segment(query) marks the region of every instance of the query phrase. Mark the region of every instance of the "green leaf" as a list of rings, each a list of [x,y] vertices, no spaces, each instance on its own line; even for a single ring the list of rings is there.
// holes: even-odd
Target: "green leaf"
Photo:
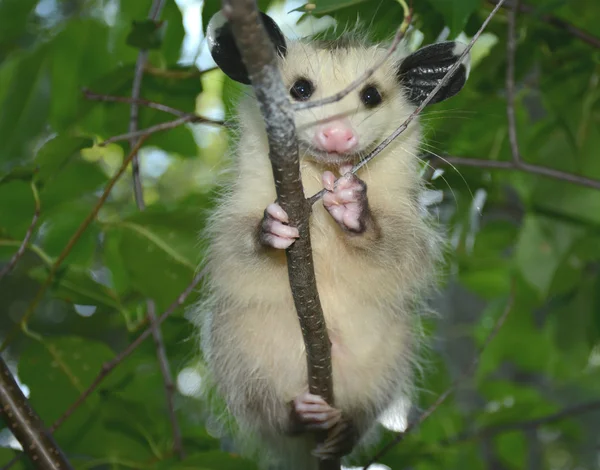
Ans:
[[[162,23],[149,19],[148,20],[138,21],[133,21],[131,30],[127,38],[127,44],[138,49],[156,49],[160,48],[162,40],[161,35],[161,29]]]
[[[41,47],[33,52],[13,57],[8,64],[4,65],[0,70],[0,169],[5,162],[30,158],[32,151],[32,140],[40,134],[44,128],[48,114],[50,95],[47,48]]]
[[[457,36],[463,29],[470,15],[475,11],[479,4],[479,0],[462,0],[458,1],[452,0],[429,0],[433,7],[443,15],[447,25],[451,31],[451,37]]]
[[[577,238],[582,235],[582,230],[569,224],[556,222],[542,217],[532,216],[526,216],[516,248],[516,264],[526,281],[536,288],[541,298],[546,297],[557,269]]]
[[[79,153],[82,149],[92,147],[94,142],[91,139],[83,137],[74,137],[66,135],[58,135],[44,144],[38,152],[36,156],[35,162],[39,168],[39,180],[46,182],[68,164],[68,163],[75,155],[79,156]]]

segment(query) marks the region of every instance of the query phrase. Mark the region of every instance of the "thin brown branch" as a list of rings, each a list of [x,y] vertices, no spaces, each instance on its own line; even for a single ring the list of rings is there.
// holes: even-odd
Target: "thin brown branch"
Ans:
[[[316,283],[309,229],[310,206],[305,198],[299,167],[299,151],[292,107],[278,69],[274,47],[267,35],[258,12],[256,2],[252,0],[223,0],[223,12],[229,21],[236,43],[249,74],[266,127],[269,150],[278,201],[289,216],[290,224],[298,228],[300,236],[286,251],[289,281],[305,344],[308,374],[309,392],[322,396],[329,404],[334,405],[330,343]],[[340,461],[319,461],[320,470],[340,470]],[[319,442],[326,436],[318,436]]]
[[[129,97],[109,95],[99,94],[87,89],[83,89],[82,91],[86,99],[94,101],[127,103],[128,104],[134,103],[162,111],[179,117],[190,116],[196,116],[195,114],[186,112],[163,104],[143,99],[142,98],[136,99]]]
[[[30,405],[2,357],[0,357],[0,415],[5,424],[22,446],[24,452],[30,460],[34,467],[40,470],[69,470],[73,468],[36,412]]]
[[[411,23],[413,10],[411,8],[406,12],[404,20],[398,28],[393,41],[383,57],[379,60],[370,68],[366,70],[363,74],[348,85],[347,87],[331,96],[315,101],[307,101],[294,103],[292,108],[296,111],[322,106],[339,101],[369,79],[389,58],[396,50],[399,44],[404,37]]]
[[[562,30],[568,33],[586,43],[596,48],[600,48],[600,38],[597,37],[579,28],[568,22],[550,14],[538,14],[536,7],[524,4],[519,4],[519,11],[524,13],[531,14],[546,23],[554,27]],[[511,8],[513,5],[512,1],[505,4],[505,8]],[[500,0],[487,0],[492,4],[497,5]]]
[[[142,81],[148,57],[148,50],[142,48],[138,53],[133,80],[132,91],[132,99],[129,126],[129,133],[133,134],[138,131],[138,124],[139,106],[136,100],[140,99]],[[133,156],[132,165],[132,173],[135,199],[138,207],[142,210],[145,206],[142,183],[140,174],[139,159],[137,153]],[[157,21],[165,4],[165,0],[153,0],[148,16],[148,19],[155,22]],[[136,144],[136,137],[130,137],[130,147],[134,148]]]
[[[460,66],[465,58],[488,24],[499,9],[506,0],[500,0],[484,21],[463,52],[460,57],[423,101],[395,131],[383,141],[363,159],[352,168],[351,172],[355,173],[373,159],[382,151],[394,140],[407,129],[409,125],[422,111],[438,92],[442,87],[446,85],[452,76]],[[327,192],[323,189],[308,199],[310,206],[318,200]]]
[[[156,320],[155,309],[155,302],[151,299],[147,299],[147,313],[153,337],[156,345],[157,357],[163,379],[167,404],[173,435],[173,448],[176,455],[183,459],[184,455],[182,440],[173,402],[174,396],[174,388],[168,360],[160,328]],[[131,110],[129,129],[130,135],[138,131],[138,120],[139,106],[138,102],[141,92],[141,85],[148,56],[148,50],[140,50],[137,60],[133,84]],[[132,160],[132,169],[134,192],[136,203],[140,212],[145,211],[145,206],[143,186],[139,169],[137,151]],[[164,0],[153,0],[148,18],[153,21],[157,20],[164,6]],[[136,137],[130,137],[130,147],[135,147]]]
[[[600,180],[585,177],[542,166],[521,162],[488,160],[453,156],[447,156],[442,158],[436,156],[437,159],[435,165],[436,167],[446,164],[460,166],[467,166],[485,169],[496,169],[518,171],[534,174],[561,181],[567,182],[581,186],[590,188],[600,190]]]
[[[214,120],[200,116],[194,115],[186,115],[174,120],[152,126],[148,128],[125,134],[114,136],[107,139],[100,144],[101,146],[105,146],[111,143],[127,140],[135,138],[147,137],[154,133],[175,128],[186,123],[201,123],[212,124],[221,126],[225,125],[222,121]]]
[[[182,460],[185,456],[182,440],[181,432],[177,420],[174,404],[174,397],[175,389],[168,359],[161,330],[156,317],[154,301],[147,301],[147,315],[150,322],[150,326],[156,347],[157,357],[163,378],[168,411],[173,435],[173,449],[175,454]]]
[[[126,170],[133,157],[137,152],[145,140],[145,138],[141,138],[137,143],[130,154],[124,159],[122,165],[112,178],[108,182],[100,198],[90,213],[80,225],[70,239],[67,244],[51,267],[48,276],[38,290],[34,298],[29,305],[19,323],[8,334],[0,347],[0,351],[3,351],[12,340],[19,330],[25,328],[29,319],[42,299],[46,291],[51,284],[58,270],[77,242],[83,233],[89,226],[96,217],[99,211],[104,204],[117,181],[123,174]]]
[[[130,115],[129,127],[128,131],[130,135],[129,141],[130,148],[134,148],[136,143],[137,138],[133,136],[138,130],[138,124],[139,106],[136,101],[140,98],[141,88],[141,84],[143,77],[144,68],[147,60],[148,54],[148,50],[140,50],[136,63],[132,89],[132,99]],[[143,190],[140,172],[139,159],[137,151],[132,160],[132,173],[134,193],[137,206],[143,208],[146,206],[143,198]]]
[[[521,159],[518,142],[517,129],[515,113],[515,67],[516,45],[516,18],[519,5],[519,0],[514,0],[513,5],[508,14],[507,55],[506,87],[507,101],[507,108],[508,130],[510,144],[513,162],[517,163],[521,162]]]
[[[36,185],[32,180],[31,185],[34,201],[34,214],[31,222],[27,230],[24,238],[16,253],[12,257],[8,263],[0,272],[0,280],[11,272],[25,252],[28,244],[32,236],[40,215],[40,201]]]
[[[146,339],[152,335],[152,327],[149,327],[142,333],[123,351],[116,356],[111,360],[103,364],[99,373],[92,383],[79,397],[62,416],[57,419],[51,427],[51,431],[58,429],[87,398],[97,389],[100,384],[115,368],[135,351]],[[194,278],[190,284],[165,311],[158,319],[156,323],[159,325],[163,322],[179,307],[184,303],[187,298],[196,288],[205,275],[205,270],[201,270]]]
[[[464,432],[457,435],[441,441],[440,445],[446,446],[487,437],[491,437],[502,433],[514,431],[524,431],[537,428],[541,426],[550,424],[582,414],[587,413],[600,411],[600,400],[593,401],[568,407],[555,413],[537,418],[487,427],[468,432]]]
[[[163,77],[178,80],[183,80],[196,77],[200,77],[204,74],[218,69],[218,67],[211,67],[207,69],[201,70],[194,68],[190,70],[172,70],[157,68],[147,64],[145,68],[144,67],[144,72],[149,75]]]
[[[423,422],[434,413],[453,392],[461,382],[474,373],[481,357],[491,342],[497,335],[504,324],[506,319],[513,308],[515,293],[515,283],[513,279],[508,300],[503,312],[500,316],[478,352],[467,369],[452,383],[450,387],[443,392],[430,407],[426,410],[415,420],[409,423],[404,431],[382,448],[369,462],[362,470],[366,470],[373,464],[403,440],[409,433]]]

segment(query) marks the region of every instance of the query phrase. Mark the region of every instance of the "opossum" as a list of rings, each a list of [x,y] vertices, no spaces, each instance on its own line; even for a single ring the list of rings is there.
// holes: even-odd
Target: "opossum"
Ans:
[[[424,299],[433,287],[443,240],[425,214],[420,199],[424,189],[417,155],[422,133],[417,120],[372,161],[354,175],[348,170],[393,131],[408,117],[460,57],[466,46],[453,41],[428,45],[409,55],[392,55],[364,84],[336,103],[296,112],[295,119],[299,141],[302,180],[307,197],[325,188],[323,200],[315,204],[309,221],[318,289],[331,342],[335,408],[308,392],[305,348],[289,284],[284,250],[298,238],[298,230],[288,224],[288,216],[277,202],[265,127],[250,86],[238,109],[239,134],[233,154],[232,178],[208,221],[205,237],[209,242],[206,264],[208,279],[206,298],[195,309],[193,315],[201,330],[201,347],[218,395],[222,397],[242,436],[258,435],[281,468],[304,470],[317,468],[318,458],[340,458],[369,439],[380,415],[398,400],[410,401],[413,397],[415,368],[419,366],[419,348],[423,335],[419,328]],[[270,16],[260,15],[278,54],[279,67],[291,101],[319,100],[343,89],[386,54],[387,46],[345,36],[333,41],[313,40],[288,41]],[[219,12],[209,24],[209,45],[215,62],[230,78],[245,84],[251,83],[228,24]],[[467,55],[447,85],[440,89],[431,104],[455,96],[465,84],[469,71]],[[332,430],[327,441],[314,449],[314,430]]]

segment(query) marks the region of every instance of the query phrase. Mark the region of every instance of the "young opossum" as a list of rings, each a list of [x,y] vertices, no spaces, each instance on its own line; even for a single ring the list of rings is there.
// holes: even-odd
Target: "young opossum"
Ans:
[[[239,139],[235,153],[234,178],[208,222],[208,299],[197,307],[194,315],[201,328],[203,352],[217,389],[244,435],[258,434],[285,469],[314,469],[318,458],[337,458],[349,453],[374,428],[379,416],[399,398],[410,400],[419,342],[419,316],[423,294],[430,288],[440,251],[440,238],[427,222],[419,199],[423,190],[417,155],[421,134],[417,121],[370,163],[353,176],[348,170],[401,124],[458,59],[465,46],[453,41],[427,46],[406,57],[392,56],[369,80],[339,102],[295,113],[301,156],[302,179],[307,197],[326,187],[328,193],[313,208],[310,227],[317,283],[331,343],[335,407],[308,393],[305,349],[289,284],[284,250],[299,236],[296,228],[288,225],[287,213],[277,204],[266,133],[258,106],[251,94],[239,104]],[[281,72],[292,101],[317,100],[340,91],[384,56],[387,47],[349,40],[288,42],[272,19],[262,13],[263,22],[278,52]],[[209,48],[218,66],[235,81],[250,83],[227,23],[214,17],[209,27]],[[466,60],[431,102],[439,102],[456,94],[463,87],[469,71]],[[313,430],[336,428],[327,441],[314,450]]]

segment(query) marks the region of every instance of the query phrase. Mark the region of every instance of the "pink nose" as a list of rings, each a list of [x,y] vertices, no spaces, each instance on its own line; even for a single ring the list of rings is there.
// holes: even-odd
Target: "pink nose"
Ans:
[[[315,143],[319,149],[329,152],[343,153],[348,152],[358,145],[358,139],[349,123],[339,120],[332,121],[318,128],[315,135]]]

